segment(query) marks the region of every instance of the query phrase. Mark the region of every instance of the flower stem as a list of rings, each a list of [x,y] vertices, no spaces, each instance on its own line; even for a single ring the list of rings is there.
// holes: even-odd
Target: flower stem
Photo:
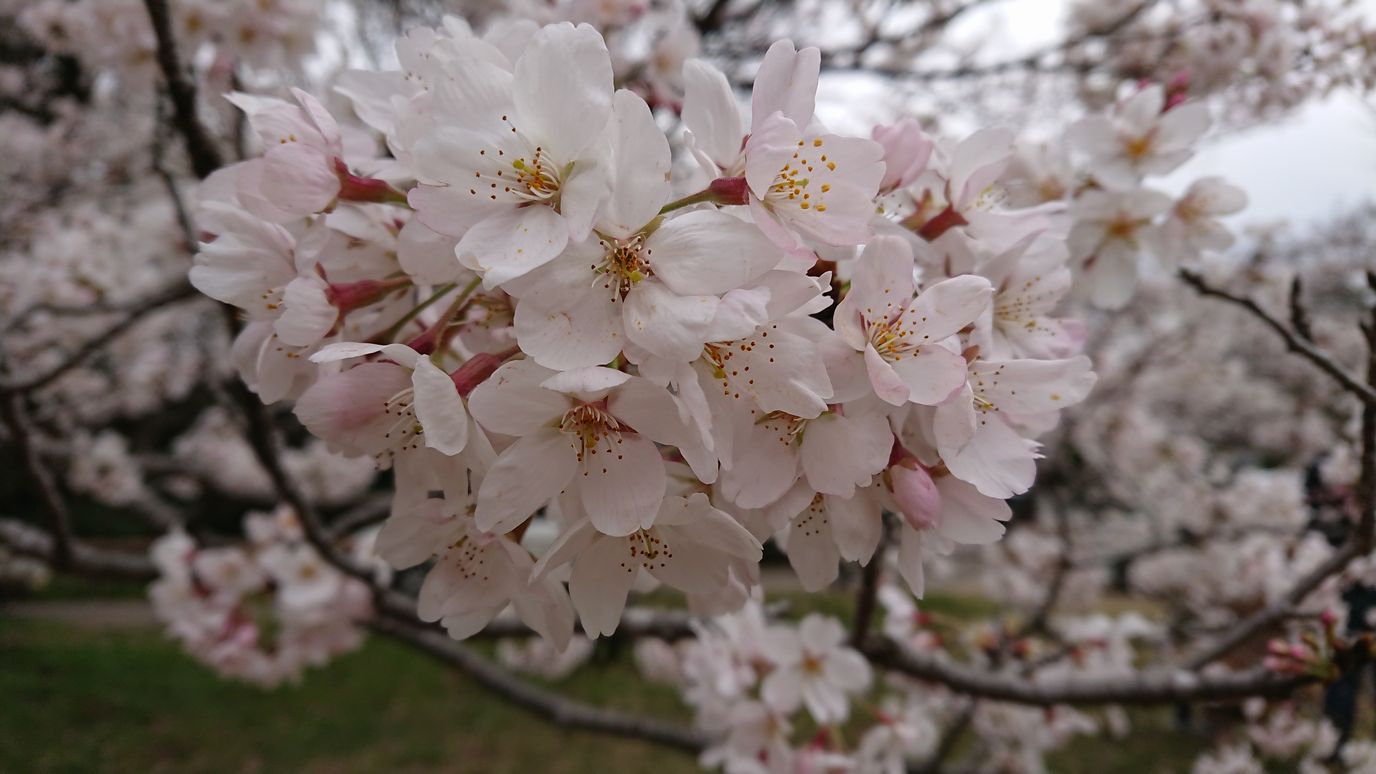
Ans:
[[[373,340],[382,343],[388,343],[408,324],[426,309],[457,287],[457,283],[448,283],[437,288],[433,294],[409,311],[391,326],[376,336]]]

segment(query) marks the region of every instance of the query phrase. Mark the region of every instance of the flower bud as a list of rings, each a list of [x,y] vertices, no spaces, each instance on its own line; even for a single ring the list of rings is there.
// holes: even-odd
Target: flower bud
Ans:
[[[930,529],[939,526],[941,522],[941,498],[933,480],[927,471],[914,460],[906,460],[890,468],[890,478],[894,496],[905,519],[909,525],[918,530]]]

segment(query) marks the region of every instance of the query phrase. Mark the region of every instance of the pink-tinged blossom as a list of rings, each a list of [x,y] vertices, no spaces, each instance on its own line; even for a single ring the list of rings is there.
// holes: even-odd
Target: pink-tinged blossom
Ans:
[[[1063,358],[1079,353],[1086,337],[1081,321],[1053,316],[1055,310],[1072,288],[1072,273],[1067,265],[1068,253],[1062,240],[1042,234],[1022,240],[1011,248],[982,262],[976,271],[994,285],[993,302],[981,318],[970,341],[979,346],[982,353],[993,359],[1036,358]]]
[[[524,351],[541,364],[553,368],[589,367],[610,362],[630,342],[652,355],[683,362],[697,358],[711,334],[721,295],[755,281],[785,257],[749,223],[717,210],[695,211],[658,220],[660,209],[669,199],[668,173],[671,161],[668,144],[643,100],[623,90],[617,93],[611,130],[614,174],[612,194],[597,223],[598,240],[575,245],[510,290],[521,297],[515,313],[515,332]]]
[[[956,545],[980,545],[998,541],[1005,532],[1004,524],[1011,516],[1011,510],[1002,498],[985,495],[973,485],[951,475],[929,476],[926,482],[916,481],[912,470],[903,471],[897,466],[889,474],[893,499],[902,509],[904,523],[900,530],[898,565],[901,575],[914,595],[922,597],[925,591],[924,553],[929,551],[948,555]],[[921,489],[921,495],[913,494],[915,489]],[[939,511],[932,512],[932,506],[939,507]],[[933,491],[927,487],[929,483],[935,486]]]
[[[505,66],[505,56],[477,40],[458,41],[459,47],[475,49],[471,54],[453,57],[432,92],[435,129],[421,138],[412,148],[422,183],[409,196],[423,223],[438,232],[460,238],[455,252],[464,265],[482,274],[486,288],[493,288],[525,274],[557,257],[570,242],[586,239],[609,189],[603,132],[612,112],[612,68],[604,41],[592,27],[564,23],[541,28],[511,67]]]
[[[1136,288],[1140,255],[1154,235],[1152,228],[1153,220],[1171,207],[1171,199],[1164,194],[1150,189],[1139,189],[1126,192],[1088,190],[1075,201],[1071,213],[1075,221],[1067,241],[1076,275],[1076,293],[1088,298],[1097,306],[1112,309],[1121,308],[1132,296]]]
[[[409,567],[434,556],[435,560],[426,575],[417,600],[419,618],[426,621],[439,621],[454,639],[464,639],[480,631],[510,605],[521,620],[561,651],[567,646],[573,633],[574,611],[564,586],[552,579],[530,580],[535,563],[529,552],[511,539],[480,532],[467,512],[454,514],[436,504],[390,518],[383,531],[391,533],[380,548],[398,570]]]
[[[893,434],[883,412],[854,410],[848,413],[829,411],[811,419],[775,412],[759,416],[735,434],[730,465],[722,473],[722,493],[733,503],[744,508],[759,508],[778,501],[801,477],[813,491],[845,498],[853,496],[858,486],[866,485],[886,464]]]
[[[533,575],[537,581],[555,568],[571,563],[570,594],[585,632],[590,636],[609,635],[617,628],[628,594],[641,570],[684,593],[710,595],[724,590],[731,582],[730,564],[737,559],[756,565],[761,557],[761,544],[731,517],[712,507],[705,495],[697,494],[688,497],[666,496],[654,514],[628,534],[618,536],[605,533],[587,518],[569,527],[541,559]]]
[[[1246,207],[1247,199],[1245,192],[1217,177],[1205,177],[1193,183],[1181,198],[1175,202],[1160,225],[1152,247],[1159,259],[1172,264],[1199,258],[1203,253],[1227,250],[1234,242],[1234,237],[1230,230],[1219,221],[1220,217],[1236,214]]]
[[[872,675],[868,662],[857,652],[845,646],[846,631],[836,619],[810,613],[799,625],[796,631],[780,627],[769,630],[770,657],[775,666],[763,682],[761,696],[767,704],[778,711],[788,713],[804,707],[816,723],[824,725],[845,721],[849,714],[850,697],[861,693],[869,687]]]
[[[229,94],[228,99],[246,113],[249,124],[265,147],[264,155],[240,166],[236,177],[238,198],[250,212],[272,222],[283,223],[330,208],[341,195],[346,184],[360,180],[350,175],[343,159],[345,151],[339,125],[319,101],[299,89],[291,89],[296,104],[277,99],[238,93]]]
[[[876,395],[895,407],[910,403],[937,405],[955,393],[965,381],[965,361],[942,343],[976,321],[988,306],[994,290],[986,279],[976,276],[961,276],[939,282],[916,294],[912,251],[907,242],[898,237],[884,236],[874,238],[858,259],[850,291],[836,308],[834,323],[841,338],[863,356],[864,365]]]
[[[937,449],[951,474],[973,485],[989,497],[1006,498],[1026,491],[1033,483],[1038,444],[1020,436],[1013,423],[1053,414],[1086,398],[1096,379],[1087,356],[1060,360],[971,361],[967,381],[952,398],[935,408],[932,427]]]
[[[884,173],[883,147],[873,141],[806,130],[780,113],[774,113],[753,129],[745,148],[745,176],[751,192],[750,212],[758,228],[777,245],[793,253],[810,253],[812,244],[844,246],[863,244],[872,234],[873,201]]]
[[[935,140],[924,132],[919,122],[911,118],[906,118],[894,124],[876,126],[872,132],[872,139],[883,147],[884,155],[885,173],[879,188],[879,194],[886,194],[914,183],[926,170],[936,146]]]
[[[655,442],[688,448],[691,432],[681,420],[670,393],[643,378],[600,366],[557,373],[524,359],[505,364],[473,392],[469,405],[475,417],[488,431],[518,438],[496,458],[478,493],[477,522],[480,529],[501,533],[511,530],[565,489],[576,493],[596,529],[613,536],[625,536],[653,524],[668,486],[665,465]],[[715,475],[715,459],[693,459],[701,476]]]
[[[1119,106],[1112,117],[1096,116],[1083,119],[1070,128],[1070,142],[1090,158],[1090,173],[1101,185],[1117,190],[1129,190],[1137,186],[1145,176],[1162,175],[1173,171],[1192,155],[1191,146],[1207,131],[1210,121],[1207,107],[1199,103],[1190,103],[1166,109],[1166,91],[1159,85],[1152,85],[1139,91]]]
[[[860,487],[849,497],[815,493],[805,480],[800,480],[789,492],[765,508],[766,517],[773,524],[786,524],[779,537],[790,562],[805,591],[817,591],[830,585],[838,576],[838,562],[845,561],[866,565],[874,555],[882,535],[884,503],[877,487]]]

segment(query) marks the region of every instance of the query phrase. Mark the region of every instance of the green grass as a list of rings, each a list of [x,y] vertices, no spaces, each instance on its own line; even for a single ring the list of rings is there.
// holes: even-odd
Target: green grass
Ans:
[[[99,630],[5,615],[0,610],[0,772],[50,773],[147,772],[228,772],[330,774],[354,772],[492,774],[590,774],[608,772],[683,774],[699,771],[692,758],[646,744],[554,728],[489,695],[459,675],[402,646],[375,636],[359,651],[308,673],[302,684],[267,691],[218,679],[153,630]],[[1174,729],[1168,708],[1132,710],[1133,732],[1124,739],[1081,737],[1049,758],[1049,770],[1058,774],[1162,774],[1186,771],[1208,739]],[[645,683],[630,664],[625,643],[604,641],[594,661],[554,687],[591,704],[687,721],[687,712],[672,689]],[[835,595],[811,595],[792,611],[796,615],[817,610],[848,616],[848,604]],[[969,616],[978,605],[968,599],[941,597],[927,602],[951,617]]]
[[[677,774],[699,770],[689,757],[633,741],[615,740],[554,728],[490,697],[460,677],[398,645],[373,637],[362,650],[308,674],[303,684],[267,691],[222,681],[179,652],[176,646],[151,631],[87,631],[52,623],[0,616],[0,772],[143,772],[299,772],[308,773],[385,772],[531,773],[572,774],[613,771]],[[594,703],[660,713],[682,711],[670,690],[636,683],[629,664],[592,664],[561,688]]]

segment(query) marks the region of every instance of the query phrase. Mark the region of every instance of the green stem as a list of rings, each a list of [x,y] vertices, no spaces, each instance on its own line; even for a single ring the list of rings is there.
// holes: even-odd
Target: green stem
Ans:
[[[448,283],[439,287],[433,294],[407,313],[387,329],[377,336],[376,340],[385,343],[389,342],[408,324],[427,308],[457,287],[457,283]]]
[[[689,206],[701,203],[714,201],[715,197],[715,193],[709,188],[674,201],[667,204],[662,207],[658,214],[662,215]]]

